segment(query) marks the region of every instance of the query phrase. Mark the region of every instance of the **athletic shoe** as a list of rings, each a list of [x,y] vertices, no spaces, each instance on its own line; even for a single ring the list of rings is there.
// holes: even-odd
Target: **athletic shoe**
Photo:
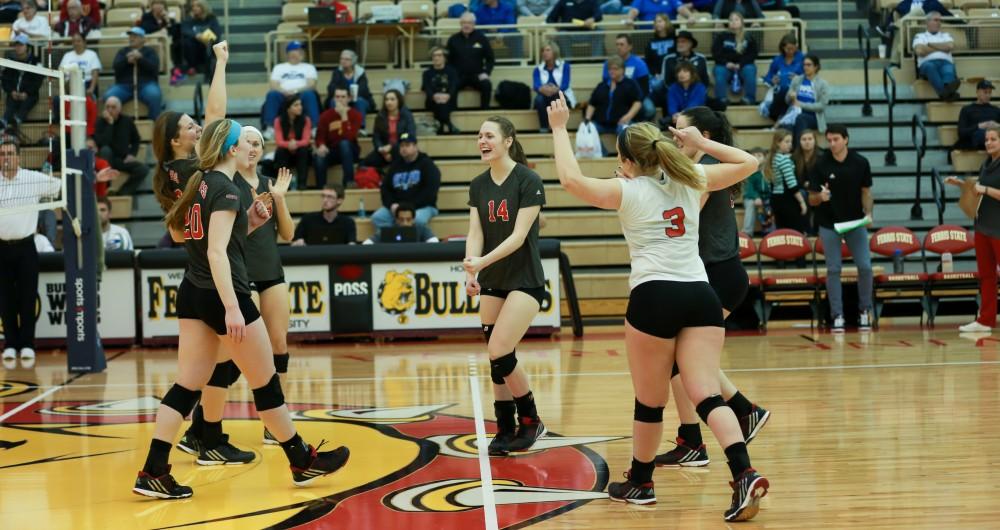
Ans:
[[[843,333],[845,330],[845,318],[841,315],[837,315],[834,319],[831,327],[831,331],[835,333]]]
[[[867,331],[871,330],[872,326],[872,319],[870,311],[865,310],[861,312],[859,316],[859,331]]]
[[[506,432],[502,433],[497,433],[491,441],[488,448],[488,456],[507,456],[509,453],[509,446],[512,441],[515,440],[516,434],[512,432]]]
[[[5,360],[15,360],[17,357],[17,351],[13,348],[7,348],[3,350],[2,359]]]
[[[213,449],[209,449],[203,446],[199,455],[196,461],[197,464],[205,466],[224,465],[240,465],[251,462],[255,459],[255,453],[248,451],[242,451],[228,442],[228,436],[224,436],[222,441],[218,446]]]
[[[759,512],[759,500],[766,495],[769,484],[768,480],[757,473],[755,469],[751,468],[743,472],[735,481],[729,483],[733,488],[732,505],[724,514],[725,520],[729,522],[750,520]]]
[[[182,82],[186,77],[184,73],[180,69],[175,67],[171,73],[170,82],[169,80],[171,86],[175,86]]]
[[[188,429],[176,445],[176,448],[190,455],[198,457],[200,455],[203,445],[200,439],[194,435]]]
[[[31,348],[26,347],[20,350],[20,356],[21,360],[34,360],[36,356],[35,351]]]
[[[170,466],[168,465],[166,473],[159,477],[155,477],[143,471],[139,472],[135,484],[132,491],[137,494],[160,499],[178,499],[191,497],[194,494],[192,488],[177,483],[170,473]]]
[[[993,329],[989,327],[982,324],[977,321],[973,321],[969,323],[959,327],[959,332],[991,332]]]
[[[265,428],[263,436],[263,445],[271,445],[275,446],[280,445],[280,442],[271,434],[267,428]]]
[[[331,451],[319,452],[318,450],[326,443],[324,439],[317,447],[309,446],[311,460],[309,465],[306,469],[301,469],[294,466],[290,466],[293,476],[293,483],[297,486],[306,486],[314,480],[321,477],[335,472],[344,466],[348,460],[350,453],[349,449],[343,446],[337,448]]]
[[[520,417],[517,431],[514,437],[507,445],[508,452],[520,452],[529,450],[538,439],[545,435],[547,431],[543,423],[539,418]]]
[[[757,435],[769,419],[770,412],[754,404],[749,415],[739,418],[739,422],[746,444],[749,444]]]
[[[630,472],[624,472],[624,476],[626,480],[623,482],[613,482],[608,485],[608,494],[611,501],[622,502],[640,505],[648,505],[655,504],[656,500],[653,482],[639,484],[631,481]]]
[[[678,437],[676,440],[677,447],[670,451],[656,456],[653,462],[659,467],[698,467],[707,466],[710,462],[705,444],[701,444],[698,448],[687,446],[684,439]]]

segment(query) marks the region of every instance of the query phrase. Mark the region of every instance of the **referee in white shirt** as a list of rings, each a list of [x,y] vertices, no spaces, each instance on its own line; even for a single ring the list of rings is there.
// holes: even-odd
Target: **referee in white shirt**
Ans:
[[[0,318],[3,324],[5,343],[2,357],[6,360],[15,358],[19,349],[22,360],[34,359],[35,319],[35,305],[38,287],[39,267],[38,255],[33,239],[38,221],[38,210],[0,215]],[[4,141],[0,146],[0,211],[35,204],[42,198],[57,196],[61,190],[61,181],[39,172],[21,168],[19,164],[20,147],[15,143]]]

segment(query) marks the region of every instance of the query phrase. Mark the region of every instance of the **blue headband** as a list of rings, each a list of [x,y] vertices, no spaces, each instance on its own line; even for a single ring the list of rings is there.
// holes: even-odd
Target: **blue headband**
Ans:
[[[237,144],[240,138],[242,126],[236,120],[229,120],[231,127],[221,150],[221,154],[225,154],[230,148]]]

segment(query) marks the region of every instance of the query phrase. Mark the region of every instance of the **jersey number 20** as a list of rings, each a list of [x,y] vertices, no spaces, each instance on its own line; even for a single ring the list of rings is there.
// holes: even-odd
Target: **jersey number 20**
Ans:
[[[192,239],[199,240],[204,237],[204,231],[202,221],[201,208],[201,204],[193,204],[186,215],[185,224],[185,230],[184,235],[185,239]]]
[[[671,238],[683,236],[686,232],[685,223],[684,225],[685,216],[683,208],[679,207],[664,211],[662,215],[663,219],[669,223],[665,230],[665,234]]]
[[[500,203],[494,214],[495,201],[491,200],[488,202],[489,212],[489,221],[492,223],[496,222],[498,216],[505,222],[509,222],[509,216],[507,204],[507,200],[503,199]]]

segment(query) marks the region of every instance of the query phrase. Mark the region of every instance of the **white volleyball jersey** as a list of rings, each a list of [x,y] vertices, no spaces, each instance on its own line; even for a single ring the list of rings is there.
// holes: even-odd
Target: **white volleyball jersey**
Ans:
[[[701,192],[677,182],[662,173],[660,178],[644,177],[629,179],[618,178],[622,189],[622,200],[618,214],[629,249],[631,260],[630,290],[647,281],[662,280],[685,282],[707,281],[706,271],[699,256],[698,241]],[[704,177],[704,168],[696,164],[697,171]]]

